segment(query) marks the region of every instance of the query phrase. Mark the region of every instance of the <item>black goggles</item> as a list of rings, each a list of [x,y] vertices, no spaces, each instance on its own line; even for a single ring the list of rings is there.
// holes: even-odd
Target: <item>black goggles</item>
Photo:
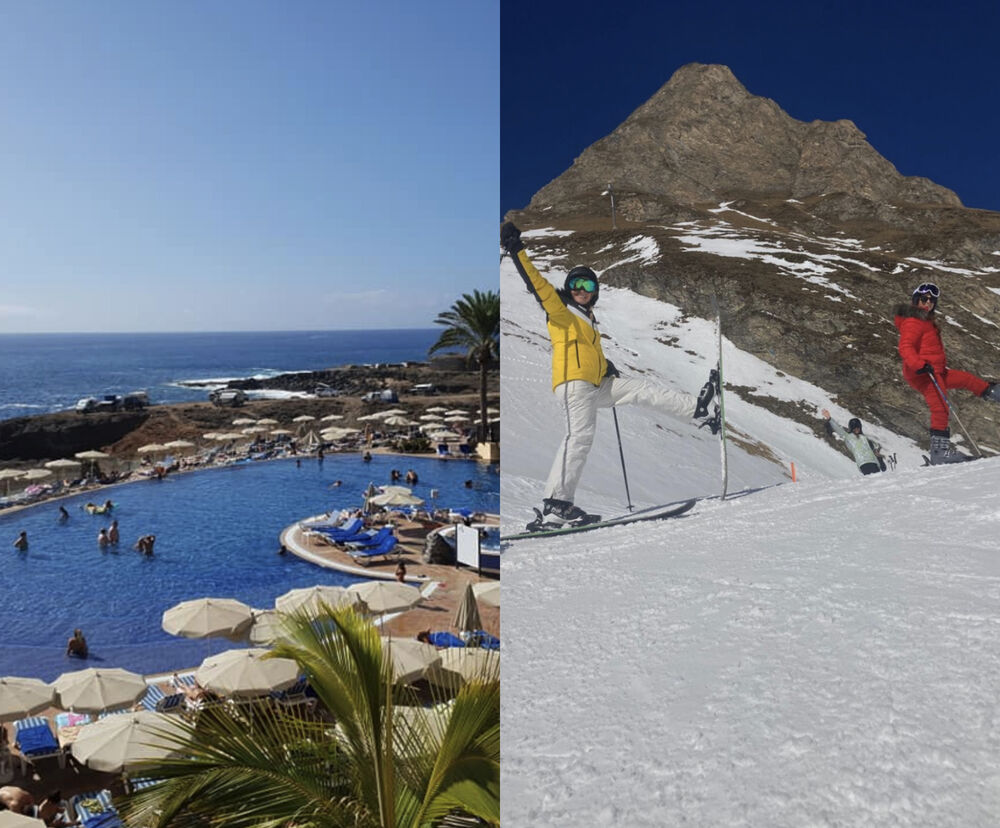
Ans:
[[[917,287],[914,292],[914,296],[930,297],[936,301],[940,295],[940,290],[937,285],[930,283],[924,283]]]
[[[592,293],[596,291],[597,282],[593,279],[581,277],[576,277],[569,282],[569,289],[572,291],[584,291]]]

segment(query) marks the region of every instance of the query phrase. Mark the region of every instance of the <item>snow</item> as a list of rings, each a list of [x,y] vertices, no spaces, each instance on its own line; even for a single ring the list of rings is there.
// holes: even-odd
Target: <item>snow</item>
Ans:
[[[1000,811],[1000,555],[999,459],[946,468],[920,468],[920,446],[885,429],[864,428],[898,456],[898,470],[868,477],[809,429],[776,416],[730,392],[725,398],[734,438],[729,451],[730,490],[783,484],[725,502],[704,500],[687,517],[508,545],[502,555],[505,586],[502,721],[503,826],[993,826]],[[551,390],[549,353],[543,313],[506,259],[501,267],[503,428],[502,527],[508,534],[520,529],[538,503],[558,438],[560,413]],[[607,354],[625,374],[697,394],[714,356],[713,324],[629,291],[602,287],[598,313]],[[719,492],[719,440],[690,422],[627,406],[618,412],[632,502],[639,506]],[[725,373],[730,382],[817,412],[825,406],[842,424],[851,416],[821,388],[786,375],[725,342]],[[576,500],[582,507],[609,515],[625,511],[624,484],[610,412],[601,412],[597,439]]]

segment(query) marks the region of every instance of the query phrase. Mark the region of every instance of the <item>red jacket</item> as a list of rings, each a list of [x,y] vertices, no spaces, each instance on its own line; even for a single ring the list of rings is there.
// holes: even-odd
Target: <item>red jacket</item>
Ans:
[[[895,311],[894,323],[899,330],[900,334],[898,349],[903,361],[903,376],[908,380],[915,379],[917,372],[927,363],[931,364],[936,374],[943,376],[946,372],[946,357],[939,329],[936,323],[933,312],[928,312],[912,305],[898,305]]]

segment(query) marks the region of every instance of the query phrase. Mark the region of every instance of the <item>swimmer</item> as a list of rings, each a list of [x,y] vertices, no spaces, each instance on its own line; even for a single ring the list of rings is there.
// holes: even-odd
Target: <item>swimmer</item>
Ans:
[[[109,543],[116,545],[119,543],[120,537],[118,525],[118,520],[113,520],[108,532],[108,539]]]
[[[81,658],[87,658],[88,652],[88,647],[87,642],[83,634],[81,629],[77,628],[67,643],[66,655]]]
[[[110,542],[108,535],[108,530],[104,528],[100,528],[97,538],[97,542],[100,547],[106,547]]]
[[[69,513],[63,505],[59,505],[59,521],[64,522],[68,520],[70,516]]]
[[[22,530],[13,543],[13,546],[20,551],[27,551],[28,547],[28,540],[26,531]]]

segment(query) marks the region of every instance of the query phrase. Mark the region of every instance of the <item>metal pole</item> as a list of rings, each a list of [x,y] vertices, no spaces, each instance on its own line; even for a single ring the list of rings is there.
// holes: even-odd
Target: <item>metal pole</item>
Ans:
[[[625,462],[616,408],[612,405],[612,410],[619,450],[622,468],[627,501],[628,510],[631,514],[634,508],[631,502]]]
[[[952,405],[938,383],[933,372],[928,375],[942,399],[955,419],[963,433],[979,457],[984,457],[978,446],[966,430],[956,410]]]

